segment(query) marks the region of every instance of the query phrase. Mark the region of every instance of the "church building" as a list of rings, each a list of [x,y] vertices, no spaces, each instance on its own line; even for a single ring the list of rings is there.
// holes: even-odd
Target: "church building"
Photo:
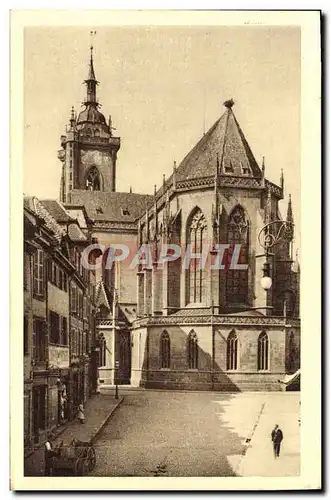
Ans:
[[[65,208],[73,210],[83,207],[91,224],[93,238],[106,247],[117,244],[126,245],[132,254],[147,244],[153,261],[132,266],[132,258],[114,262],[110,270],[105,264],[96,270],[97,290],[97,328],[99,350],[99,382],[106,387],[117,383],[150,388],[229,391],[258,390],[282,390],[280,380],[300,369],[299,264],[293,254],[294,224],[290,197],[286,218],[282,217],[278,204],[284,197],[284,177],[281,171],[279,186],[267,179],[264,162],[257,162],[233,111],[234,103],[232,99],[225,101],[221,116],[179,164],[174,163],[172,176],[162,179],[161,187],[152,194],[138,194],[131,192],[116,192],[117,156],[121,146],[120,137],[114,136],[111,118],[106,121],[96,96],[97,82],[94,69],[92,46],[83,109],[77,116],[73,108],[65,135],[61,136],[61,149],[58,154],[62,167],[60,201]],[[201,253],[205,242],[210,245],[205,266],[195,257],[185,266],[185,250],[190,247],[193,253]],[[160,255],[165,245],[178,245],[182,251],[177,259],[160,261]],[[221,266],[215,266],[219,245],[226,246]],[[231,266],[236,246],[240,245],[239,266]]]

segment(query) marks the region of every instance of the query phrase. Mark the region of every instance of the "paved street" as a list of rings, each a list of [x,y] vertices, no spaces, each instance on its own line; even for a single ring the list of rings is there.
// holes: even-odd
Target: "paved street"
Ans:
[[[253,453],[254,434],[258,435],[259,423],[263,418],[265,429],[258,439],[266,443],[265,453],[271,454],[270,434],[273,424],[278,423],[283,426],[285,437],[287,421],[277,414],[291,397],[296,406],[300,394],[278,393],[244,393],[234,394],[203,392],[139,391],[122,391],[125,397],[123,402],[99,436],[95,444],[97,455],[97,466],[92,476],[220,476],[251,475],[263,467],[264,455],[251,455],[256,466],[246,466],[249,455]],[[290,414],[289,418],[297,422],[296,415]],[[265,411],[270,407],[272,412]],[[271,401],[277,402],[270,406]],[[252,439],[247,444],[246,439]]]

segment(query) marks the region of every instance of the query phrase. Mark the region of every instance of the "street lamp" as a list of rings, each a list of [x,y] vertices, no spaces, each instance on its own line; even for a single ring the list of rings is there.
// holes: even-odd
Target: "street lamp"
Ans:
[[[269,250],[282,241],[291,241],[292,237],[294,224],[290,221],[274,220],[263,226],[259,233],[258,237],[260,244],[263,248],[265,252],[266,260],[263,265],[263,276],[261,279],[261,285],[263,289],[267,292],[271,288],[273,283],[270,274],[271,267],[268,261],[269,255],[272,255]]]
[[[119,365],[119,361],[115,361],[115,399],[118,399],[118,373]]]
[[[266,262],[263,265],[263,276],[261,279],[261,285],[264,290],[267,291],[271,288],[272,284],[272,279],[270,276],[270,263]]]

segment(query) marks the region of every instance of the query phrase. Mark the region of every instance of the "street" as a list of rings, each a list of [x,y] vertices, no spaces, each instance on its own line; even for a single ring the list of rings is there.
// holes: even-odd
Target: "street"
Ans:
[[[202,392],[140,391],[128,391],[122,390],[120,394],[125,396],[122,404],[101,433],[95,444],[97,456],[97,465],[92,474],[94,476],[234,476],[248,445],[245,440],[250,438],[259,419],[267,396],[262,393],[245,393],[237,394]]]

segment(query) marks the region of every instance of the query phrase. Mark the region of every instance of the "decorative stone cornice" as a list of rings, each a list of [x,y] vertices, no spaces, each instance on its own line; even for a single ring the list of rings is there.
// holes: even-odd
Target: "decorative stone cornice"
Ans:
[[[136,234],[138,230],[138,226],[136,222],[119,222],[99,221],[95,221],[93,224],[94,229],[101,230],[124,231],[135,232]]]
[[[269,189],[271,193],[275,196],[280,199],[283,199],[283,192],[282,188],[276,185],[270,181],[266,180],[265,179],[265,184],[267,189]]]
[[[218,182],[218,187],[234,187],[254,189],[255,188],[259,189],[263,188],[262,182],[262,178],[243,177],[239,177],[223,175],[219,177]]]
[[[257,327],[259,326],[263,327],[267,326],[271,327],[275,326],[298,327],[300,326],[300,318],[286,318],[279,316],[260,316],[262,317],[246,316],[218,315],[182,316],[175,315],[177,316],[159,316],[148,318],[144,318],[138,319],[133,322],[133,328],[163,325],[195,325],[202,324],[225,325],[232,326],[237,325],[241,325]]]

